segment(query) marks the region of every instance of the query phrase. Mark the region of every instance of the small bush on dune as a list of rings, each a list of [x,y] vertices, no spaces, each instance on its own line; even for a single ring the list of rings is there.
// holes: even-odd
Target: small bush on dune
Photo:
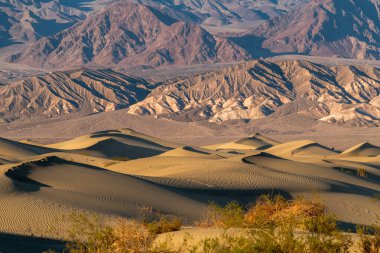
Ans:
[[[166,248],[165,252],[170,252],[163,244],[157,252],[157,247],[153,244],[158,234],[175,231],[179,230],[182,224],[181,220],[174,216],[168,216],[160,214],[155,214],[148,217],[152,220],[145,219],[144,222],[130,221],[121,219],[114,225],[110,226],[101,221],[98,216],[73,213],[67,219],[70,224],[67,237],[68,241],[65,251],[71,253],[101,253],[105,252],[114,253],[161,252]]]
[[[380,251],[380,227],[376,226],[374,227],[363,227],[359,228],[358,232],[360,239],[359,246],[363,253],[379,253]]]
[[[182,225],[182,220],[175,216],[171,215],[166,215],[160,212],[155,211],[152,207],[142,206],[139,211],[139,215],[142,219],[143,224],[152,234],[157,235],[163,233],[171,232],[180,230],[180,229]]]
[[[367,173],[365,169],[361,168],[362,169],[359,169],[357,173],[359,177],[367,177]]]
[[[144,222],[144,226],[148,229],[151,234],[156,235],[164,233],[176,231],[180,230],[182,223],[181,219],[178,218],[174,216],[167,216],[161,215],[158,219],[150,221],[146,220]]]
[[[108,226],[100,222],[97,216],[86,216],[82,214],[74,214],[69,217],[71,224],[68,236],[69,242],[66,247],[66,251],[72,253],[89,253],[116,252],[148,252],[148,251],[152,245],[155,238],[145,226],[133,221],[119,220],[115,226]]]
[[[224,207],[219,206],[214,203],[210,203],[205,215],[199,222],[196,222],[196,225],[202,227],[211,227],[213,226],[230,228],[231,227],[239,227],[243,226],[244,222],[244,218],[245,212],[244,208],[236,202],[230,202]]]

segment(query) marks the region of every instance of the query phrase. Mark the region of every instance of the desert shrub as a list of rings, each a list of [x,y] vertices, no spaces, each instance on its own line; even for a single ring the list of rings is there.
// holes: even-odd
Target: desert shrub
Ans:
[[[326,211],[325,206],[316,198],[310,201],[299,198],[290,201],[280,196],[261,196],[256,203],[246,212],[235,203],[224,207],[210,206],[207,221],[212,221],[205,224],[211,224],[225,228],[236,227],[240,227],[242,232],[236,236],[226,232],[221,238],[213,238],[202,241],[198,247],[200,252],[218,253],[221,252],[241,252],[294,253],[309,252],[334,253],[347,252],[351,244],[351,239],[338,229],[335,217]],[[231,222],[232,217],[237,217],[237,222]]]
[[[340,230],[337,225],[335,216],[329,213],[324,214],[313,217],[305,221],[306,232],[307,232],[304,236],[304,240],[307,248],[309,252],[334,253],[345,252],[349,252],[349,249],[352,243],[351,238]]]
[[[164,233],[176,231],[180,230],[180,229],[182,225],[182,220],[179,218],[175,216],[171,215],[167,215],[155,210],[151,207],[147,206],[143,206],[139,208],[139,218],[142,222],[143,225],[154,235],[156,235]]]
[[[364,253],[379,253],[380,251],[380,227],[376,226],[372,227],[362,227],[358,229],[359,238],[360,238],[359,242],[359,246],[360,250]]]
[[[291,224],[297,227],[304,227],[304,226],[308,220],[321,216],[325,213],[325,207],[317,198],[307,201],[300,197],[295,199],[296,200],[289,201],[280,195],[272,197],[263,194],[258,200],[256,204],[249,209],[245,216],[246,225],[250,226],[263,228],[265,227],[278,226],[280,223],[285,224]]]
[[[177,218],[178,217],[172,216],[160,215],[159,217],[155,219],[150,221],[146,219],[144,221],[144,226],[148,229],[151,234],[156,235],[164,233],[176,231],[180,230],[182,223],[181,219]]]
[[[222,228],[222,235],[195,242],[184,239],[181,246],[175,249],[171,240],[162,241],[155,243],[158,234],[180,230],[182,224],[181,220],[175,217],[162,214],[149,207],[142,207],[140,211],[142,222],[121,220],[114,226],[103,225],[96,216],[75,215],[70,217],[71,225],[69,240],[66,251],[70,253],[78,253],[107,252],[111,253],[138,252],[148,252],[152,253],[159,252],[225,253],[229,252],[250,253],[341,253],[348,252],[351,245],[351,239],[339,229],[336,222],[336,217],[328,212],[318,198],[307,200],[300,198],[293,200],[287,200],[280,196],[261,196],[258,201],[247,210],[236,202],[232,202],[222,207],[215,204],[210,204],[206,215],[197,223],[201,226]],[[361,236],[361,247],[364,253],[378,253],[380,246],[380,229],[377,229],[374,237],[363,232]]]
[[[362,168],[357,171],[359,172],[357,172],[359,177],[367,177],[367,174],[365,169]]]
[[[196,222],[196,225],[203,227],[210,227],[214,226],[221,227],[239,227],[243,226],[244,222],[244,218],[245,212],[244,208],[236,202],[234,201],[227,204],[226,206],[222,207],[214,203],[210,203],[206,212],[206,213],[199,222]]]
[[[73,253],[85,253],[120,252],[124,253],[131,252],[148,252],[153,243],[155,236],[153,236],[145,226],[133,221],[120,220],[115,226],[110,226],[102,224],[99,220],[97,216],[88,216],[81,214],[72,214],[69,218],[71,224],[68,236],[69,242],[66,247],[66,252]]]

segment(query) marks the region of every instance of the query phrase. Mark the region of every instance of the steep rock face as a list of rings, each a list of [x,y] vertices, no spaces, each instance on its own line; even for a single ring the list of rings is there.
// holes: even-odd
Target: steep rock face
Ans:
[[[196,76],[189,78],[182,78],[165,82],[154,89],[146,99],[130,107],[129,112],[133,114],[150,115],[160,115],[171,118],[185,118],[189,120],[206,120],[219,123],[225,121],[239,119],[260,119],[268,116],[275,117],[287,114],[296,113],[309,116],[321,120],[331,122],[350,122],[354,124],[376,124],[380,122],[380,109],[379,105],[380,85],[380,70],[376,68],[363,66],[328,66],[300,60],[301,61],[280,61],[276,62],[260,61],[238,65],[219,71]]]
[[[311,0],[308,4],[302,5],[283,16],[272,19],[261,26],[248,33],[257,37],[262,38],[262,47],[269,50],[273,53],[297,53],[324,56],[334,56],[363,59],[380,59],[380,10],[379,1],[375,0],[349,0],[345,1],[337,0]]]
[[[60,67],[64,62],[66,66],[77,66],[90,63],[100,65],[118,64],[123,66],[146,65],[159,66],[167,64],[187,64],[229,61],[237,61],[249,58],[248,54],[244,50],[228,40],[216,38],[197,25],[180,22],[150,7],[124,2],[119,2],[89,17],[84,21],[52,37],[46,37],[41,39],[21,53],[13,56],[12,61],[48,67]]]
[[[6,122],[38,116],[50,117],[63,114],[67,114],[77,112],[85,112],[89,113],[122,109],[143,99],[149,93],[149,86],[144,80],[128,76],[108,70],[99,70],[95,71],[83,70],[63,72],[54,72],[43,76],[30,78],[23,81],[5,85],[0,87],[0,119]]]

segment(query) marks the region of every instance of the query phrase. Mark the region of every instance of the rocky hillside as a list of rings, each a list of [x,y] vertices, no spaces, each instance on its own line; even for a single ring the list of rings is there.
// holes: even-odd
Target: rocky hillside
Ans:
[[[49,36],[61,31],[71,26],[75,23],[84,19],[89,10],[82,5],[89,0],[72,1],[44,0],[0,0],[0,47],[11,45],[17,43],[21,43],[34,41],[43,36]]]
[[[21,0],[0,0],[0,48],[17,43],[25,43],[32,42],[44,36],[51,36],[59,32],[72,26],[86,17],[86,16],[91,15],[94,10],[98,10],[120,0]],[[158,0],[121,0],[125,2],[138,3],[146,5],[158,10],[168,16],[181,21],[219,27],[232,25],[236,28],[241,26],[248,27],[266,20],[282,15],[292,9],[296,4],[305,2],[305,0],[285,0],[275,1],[267,0],[261,1],[239,0],[234,1],[226,0]]]
[[[255,61],[233,65],[219,69],[156,83],[150,82],[110,70],[81,70],[51,73],[44,76],[37,76],[21,81],[0,86],[0,118],[6,122],[38,116],[48,117],[79,112],[88,113],[117,110],[127,108],[129,114],[142,115],[152,115],[182,121],[207,121],[217,123],[224,123],[235,120],[254,120],[266,118],[280,118],[288,115],[341,124],[362,125],[380,125],[380,68],[367,65],[360,65],[337,63],[324,64],[304,60],[279,59]]]
[[[117,64],[121,66],[149,65],[158,66],[173,64],[191,64],[238,61],[250,58],[248,53],[243,49],[228,40],[215,37],[197,25],[176,20],[150,7],[124,2],[118,2],[78,23],[72,27],[51,37],[44,37],[33,44],[22,52],[11,57],[11,61],[47,67],[77,66],[85,64],[108,65]]]
[[[301,5],[283,16],[274,18],[266,23],[250,32],[244,37],[240,39],[246,45],[255,45],[267,50],[266,54],[289,53],[294,53],[323,56],[335,56],[362,59],[380,59],[380,2],[377,0],[311,0],[308,4]]]
[[[239,28],[243,29],[250,26],[255,25],[263,21],[285,14],[299,4],[303,4],[307,0],[280,0],[278,1],[268,0],[255,1],[249,0],[178,0],[128,0],[134,2],[143,3],[143,4],[160,8],[159,5],[168,7],[172,9],[176,10],[177,14],[173,13],[183,20],[183,16],[181,16],[177,13],[183,13],[194,22],[200,23],[205,26],[221,27],[226,26],[230,26],[234,28]]]
[[[331,66],[300,60],[296,61],[256,61],[227,68],[221,71],[212,72],[187,78],[182,78],[161,83],[142,101],[130,107],[130,114],[153,115],[182,120],[195,121],[205,120],[218,123],[232,120],[246,120],[259,119],[267,117],[278,117],[289,114],[299,114],[319,120],[336,123],[347,123],[355,125],[375,125],[380,123],[380,69],[366,66],[337,65]]]
[[[95,71],[85,70],[77,70],[79,71],[61,72],[56,72],[48,74],[44,76],[38,76],[14,83],[0,86],[0,121],[10,122],[19,119],[25,119],[35,116],[53,117],[53,116],[78,112],[94,113],[102,111],[110,111],[125,108],[143,99],[149,92],[149,86],[144,80],[128,76],[109,70],[99,70]]]

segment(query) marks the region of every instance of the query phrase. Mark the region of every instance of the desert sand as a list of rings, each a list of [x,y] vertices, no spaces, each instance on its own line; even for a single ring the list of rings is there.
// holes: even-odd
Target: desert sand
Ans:
[[[136,218],[143,208],[148,208],[180,217],[186,226],[190,226],[203,215],[210,201],[222,204],[235,200],[243,204],[253,203],[260,194],[281,194],[288,198],[300,196],[310,198],[317,194],[327,206],[347,228],[363,224],[368,225],[377,224],[380,216],[380,206],[376,197],[380,192],[380,147],[368,143],[360,144],[341,152],[331,149],[311,140],[299,140],[282,143],[273,139],[257,134],[230,142],[199,147],[182,145],[139,133],[130,129],[120,129],[97,132],[57,143],[44,145],[29,141],[17,141],[1,138],[0,144],[0,231],[5,234],[40,237],[59,240],[61,235],[50,232],[50,226],[60,227],[63,232],[66,226],[63,217],[71,213],[80,212],[97,214],[112,219],[117,217]]]

